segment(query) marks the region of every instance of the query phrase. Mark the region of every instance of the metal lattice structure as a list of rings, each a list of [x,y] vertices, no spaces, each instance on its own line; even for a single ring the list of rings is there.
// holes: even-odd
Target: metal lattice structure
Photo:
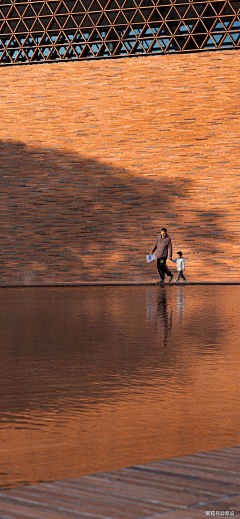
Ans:
[[[240,1],[150,0],[75,0],[55,1],[0,0],[0,65],[6,65],[24,63],[31,63],[66,60],[98,59],[137,55],[166,54],[164,53],[240,48]]]

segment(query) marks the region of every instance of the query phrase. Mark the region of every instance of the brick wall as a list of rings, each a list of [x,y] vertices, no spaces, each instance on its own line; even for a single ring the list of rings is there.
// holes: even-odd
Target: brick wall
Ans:
[[[147,266],[145,259],[161,227],[166,225],[173,240],[174,251],[183,250],[187,265],[186,274],[189,280],[239,280],[240,267],[239,256],[240,224],[239,190],[240,140],[240,54],[237,50],[194,54],[158,56],[138,58],[8,67],[1,69],[0,86],[1,259],[0,264],[0,283],[71,283],[89,281],[141,281],[158,279],[155,261]]]

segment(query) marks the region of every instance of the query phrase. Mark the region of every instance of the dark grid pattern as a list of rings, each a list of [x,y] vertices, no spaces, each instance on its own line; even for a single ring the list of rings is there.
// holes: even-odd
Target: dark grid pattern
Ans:
[[[240,1],[148,0],[81,0],[51,1],[1,0],[0,5],[0,61],[1,65],[22,63],[67,60],[104,58],[137,55],[236,48],[240,47]]]

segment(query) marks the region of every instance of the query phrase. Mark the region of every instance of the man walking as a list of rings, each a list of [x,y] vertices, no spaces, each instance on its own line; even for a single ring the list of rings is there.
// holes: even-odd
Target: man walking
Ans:
[[[160,283],[164,283],[165,273],[169,276],[169,282],[172,282],[173,276],[167,266],[166,263],[168,256],[171,261],[172,259],[172,244],[166,228],[162,228],[160,233],[157,237],[154,245],[151,252],[152,255],[156,249],[157,264],[157,268],[159,273],[160,279]]]

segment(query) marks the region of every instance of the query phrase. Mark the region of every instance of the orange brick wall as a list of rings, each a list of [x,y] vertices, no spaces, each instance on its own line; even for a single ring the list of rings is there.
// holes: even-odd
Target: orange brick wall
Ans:
[[[124,59],[7,67],[1,69],[0,87],[1,215],[1,240],[0,283],[76,283],[86,281],[141,281],[158,279],[155,262],[147,265],[144,259],[161,227],[166,225],[173,240],[174,250],[183,249],[187,267],[186,274],[189,280],[239,280],[240,268],[239,254],[240,228],[239,183],[240,149],[240,53],[235,51],[201,53]]]

